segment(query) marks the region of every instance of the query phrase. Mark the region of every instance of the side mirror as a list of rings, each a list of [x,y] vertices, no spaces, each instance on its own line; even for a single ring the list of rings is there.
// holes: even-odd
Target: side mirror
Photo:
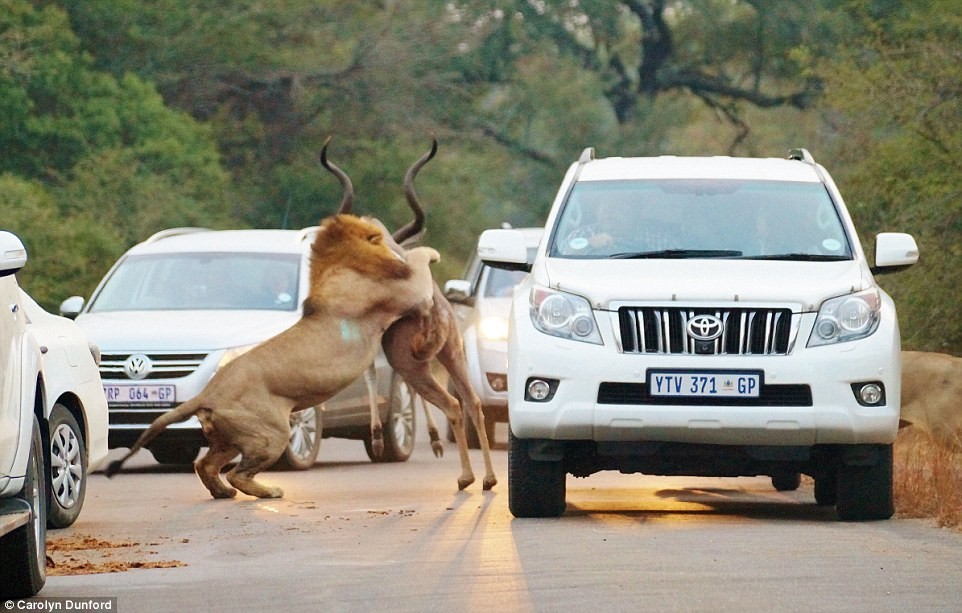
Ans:
[[[26,264],[27,258],[27,252],[20,238],[14,234],[7,231],[0,231],[0,277],[8,276],[17,272]]]
[[[466,280],[457,279],[447,281],[444,286],[444,294],[447,299],[454,303],[466,303],[470,297],[470,282]]]
[[[75,319],[81,311],[84,305],[84,298],[80,296],[71,296],[62,302],[59,308],[59,314],[64,317],[71,319]]]
[[[880,233],[876,236],[875,265],[871,269],[874,275],[900,271],[916,263],[919,258],[919,250],[913,235],[902,233]]]
[[[480,258],[485,264],[494,268],[530,272],[531,264],[528,260],[528,255],[523,233],[513,229],[491,229],[483,231],[479,239],[477,251]]]

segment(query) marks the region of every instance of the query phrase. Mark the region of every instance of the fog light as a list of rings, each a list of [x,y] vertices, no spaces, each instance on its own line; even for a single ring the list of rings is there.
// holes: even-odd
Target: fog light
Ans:
[[[536,401],[542,401],[546,399],[551,392],[551,388],[548,382],[541,379],[534,379],[529,381],[527,389],[529,396]]]
[[[870,383],[862,386],[859,392],[860,397],[865,404],[874,405],[880,402],[882,398],[882,391],[879,385],[874,383]]]
[[[495,392],[504,392],[507,388],[507,376],[502,373],[485,373],[488,384]]]
[[[886,404],[885,389],[883,383],[876,381],[864,382],[853,383],[851,387],[859,404],[863,406],[881,406]]]

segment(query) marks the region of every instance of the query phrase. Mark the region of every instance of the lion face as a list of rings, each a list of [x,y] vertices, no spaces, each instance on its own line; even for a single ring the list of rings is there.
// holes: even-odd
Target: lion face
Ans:
[[[367,277],[377,279],[407,279],[411,273],[410,267],[399,255],[393,252],[386,242],[384,228],[364,218],[348,214],[341,214],[327,218],[323,221],[312,246],[311,276],[313,285],[326,272],[339,267],[352,269]]]

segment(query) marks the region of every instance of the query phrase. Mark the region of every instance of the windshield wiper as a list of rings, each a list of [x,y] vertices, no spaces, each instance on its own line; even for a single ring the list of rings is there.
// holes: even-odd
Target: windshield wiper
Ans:
[[[747,256],[743,259],[760,260],[775,260],[798,261],[845,261],[851,259],[848,255],[829,255],[805,253],[786,253],[784,254],[763,255],[751,256]]]
[[[685,259],[708,258],[733,258],[742,256],[743,251],[733,250],[705,249],[668,249],[664,250],[659,250],[640,252],[628,252],[612,254],[608,258],[615,259]]]

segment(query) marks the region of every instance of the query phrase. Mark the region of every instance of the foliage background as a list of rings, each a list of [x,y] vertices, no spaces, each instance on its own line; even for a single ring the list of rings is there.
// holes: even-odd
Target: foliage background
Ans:
[[[357,192],[356,208],[396,227],[411,218],[400,191],[403,172],[438,137],[441,152],[418,176],[417,190],[428,211],[428,241],[443,253],[439,279],[457,277],[481,230],[508,222],[518,226],[541,224],[562,174],[586,145],[603,155],[712,154],[781,156],[791,147],[805,146],[832,172],[871,252],[873,235],[886,229],[912,232],[923,250],[922,264],[880,280],[899,305],[905,347],[962,354],[962,325],[954,318],[959,300],[962,161],[962,21],[955,0],[813,0],[646,0],[546,2],[542,0],[385,0],[346,3],[335,0],[235,0],[206,4],[186,0],[0,0],[0,226],[21,235],[32,257],[19,280],[49,310],[71,294],[87,295],[122,251],[159,229],[181,225],[225,227],[301,227],[315,224],[340,202],[340,186],[317,162],[319,147],[331,135],[330,158],[350,174]]]

